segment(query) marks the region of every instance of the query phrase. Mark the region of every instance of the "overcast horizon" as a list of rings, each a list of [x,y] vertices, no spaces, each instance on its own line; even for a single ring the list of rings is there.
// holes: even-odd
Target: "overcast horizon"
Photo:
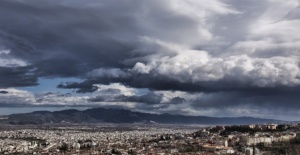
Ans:
[[[300,0],[246,0],[242,1],[236,0],[121,0],[0,0],[0,110],[0,115],[30,111],[28,107],[49,110],[46,106],[60,108],[94,107],[117,108],[150,113],[165,113],[198,116],[233,117],[245,116],[293,121],[300,121]]]

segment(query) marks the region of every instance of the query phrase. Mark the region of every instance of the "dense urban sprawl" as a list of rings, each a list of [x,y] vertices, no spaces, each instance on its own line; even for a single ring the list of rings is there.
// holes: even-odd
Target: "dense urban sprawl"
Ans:
[[[112,127],[108,128],[104,126],[73,125],[67,126],[44,126],[32,128],[15,129],[9,128],[0,130],[0,154],[126,154],[147,154],[160,155],[169,154],[173,155],[182,154],[197,154],[201,155],[218,154],[252,155],[275,154],[295,154],[299,153],[298,140],[300,138],[298,125],[286,125],[269,124],[265,125],[252,125],[230,126],[199,127],[193,126],[181,126],[183,127],[152,125],[139,125],[129,128]]]

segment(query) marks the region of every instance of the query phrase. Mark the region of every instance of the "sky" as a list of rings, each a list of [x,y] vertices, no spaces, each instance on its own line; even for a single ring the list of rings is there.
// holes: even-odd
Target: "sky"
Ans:
[[[286,120],[299,120],[300,108],[300,0],[294,0],[178,0],[69,0],[0,0],[0,110],[0,114],[14,113],[12,109],[32,109],[93,107],[118,108],[151,113],[165,113],[198,116],[234,117],[245,116]]]

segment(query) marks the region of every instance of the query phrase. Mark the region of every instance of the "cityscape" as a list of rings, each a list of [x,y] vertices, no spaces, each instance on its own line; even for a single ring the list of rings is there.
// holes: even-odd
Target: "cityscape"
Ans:
[[[0,0],[0,155],[226,155],[300,155],[300,0]]]
[[[296,155],[300,153],[300,125],[296,124],[291,124],[281,125],[275,124],[215,126],[183,125],[144,124],[113,124],[106,123],[102,124],[76,124],[29,126],[1,126],[0,137],[0,154],[76,154],[113,155],[113,154],[132,155],[186,155],[184,154],[197,155],[272,155],[287,154]]]

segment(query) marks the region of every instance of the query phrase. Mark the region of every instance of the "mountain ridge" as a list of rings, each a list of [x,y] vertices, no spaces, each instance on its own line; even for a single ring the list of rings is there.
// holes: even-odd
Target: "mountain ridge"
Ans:
[[[274,123],[278,123],[287,122],[281,120],[267,119],[251,117],[221,117],[199,116],[191,116],[171,114],[166,113],[160,114],[154,114],[138,112],[122,109],[93,108],[89,109],[83,110],[70,109],[50,112],[51,111],[36,111],[29,113],[8,115],[6,120],[0,120],[0,123],[3,123],[15,125],[24,125],[35,124],[37,125],[51,123],[60,123],[64,122],[75,123],[133,123],[154,122],[162,124],[203,124],[208,125],[212,124],[216,125],[221,124],[226,124],[230,125],[235,124],[239,125],[246,124],[251,124]]]

